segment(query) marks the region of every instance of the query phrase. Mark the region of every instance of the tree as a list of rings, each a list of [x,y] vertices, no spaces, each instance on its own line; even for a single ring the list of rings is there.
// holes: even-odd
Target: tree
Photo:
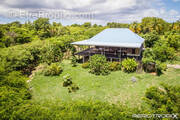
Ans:
[[[4,36],[3,31],[0,27],[0,38],[2,38]]]
[[[176,34],[172,35],[168,35],[166,39],[167,39],[167,43],[168,43],[171,48],[172,46],[175,50],[179,50],[180,48],[180,35]]]
[[[160,40],[158,43],[157,41],[153,48],[153,51],[155,55],[155,60],[159,60],[160,62],[164,62],[168,60],[173,60],[175,56],[175,52],[174,48],[167,46],[169,45],[165,42],[163,41],[165,40]]]
[[[49,19],[47,18],[40,18],[36,20],[33,22],[34,27],[37,31],[42,30],[47,30],[49,28],[50,22],[49,24]]]
[[[15,112],[20,105],[24,103],[31,98],[31,95],[26,82],[27,78],[23,76],[22,75],[20,72],[15,71],[11,72],[7,71],[7,70],[2,63],[2,60],[0,63],[0,119],[5,119],[3,120],[11,119],[12,117],[13,112]],[[5,64],[7,64],[6,62]]]
[[[155,33],[148,33],[150,34],[146,34],[142,36],[145,40],[145,47],[149,47],[150,48],[154,46],[155,42],[157,42],[159,40],[159,36]]]
[[[0,28],[0,48],[3,47],[5,47],[5,44],[3,39],[4,35],[4,33],[3,29]],[[1,26],[0,25],[0,27],[1,27]]]
[[[137,22],[134,22],[130,25],[129,30],[130,28],[133,32],[137,33],[138,22],[137,24]]]
[[[36,20],[33,22],[34,29],[37,31],[37,35],[38,34],[40,38],[45,38],[50,37],[49,29],[50,25],[49,20],[48,18],[40,18]]]
[[[168,27],[167,21],[166,23],[163,19],[155,17],[146,17],[144,18],[143,18],[141,23],[143,27],[143,33],[146,33],[155,31],[159,34],[163,34],[164,32],[168,30],[169,26]]]
[[[103,30],[99,28],[90,28],[88,29],[84,32],[85,36],[88,36],[90,39],[92,37],[101,31]]]
[[[20,26],[21,28],[21,23],[19,21],[15,21],[13,22],[12,22],[7,25],[12,26],[19,28]]]
[[[70,35],[70,31],[67,27],[59,26],[51,26],[49,30],[50,34],[51,37],[60,36],[66,35]]]
[[[101,75],[99,74],[105,75],[109,73],[109,66],[106,60],[106,57],[102,55],[97,54],[90,57],[89,65],[90,71],[90,72],[97,75]]]
[[[88,28],[92,27],[91,26],[91,23],[90,22],[86,22],[81,26]]]
[[[155,55],[152,49],[150,48],[146,48],[144,52],[143,53],[142,64],[143,62],[143,68],[145,71],[146,72],[155,72],[156,71],[155,64]]]

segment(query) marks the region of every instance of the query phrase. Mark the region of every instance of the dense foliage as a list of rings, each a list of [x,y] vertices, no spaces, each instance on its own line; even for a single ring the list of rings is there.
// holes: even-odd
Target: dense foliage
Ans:
[[[109,73],[109,65],[107,61],[105,56],[96,54],[96,55],[91,56],[90,59],[89,64],[90,72],[97,75],[101,75],[99,74],[105,75]]]
[[[109,70],[112,71],[116,71],[121,70],[122,65],[121,64],[120,62],[110,62],[109,65],[110,63],[109,68]]]
[[[153,87],[152,87],[148,89],[147,90],[145,94],[146,98],[145,99],[146,103],[149,104],[153,112],[153,113],[160,114],[171,114],[180,113],[180,95],[179,90],[180,92],[180,86],[172,86],[163,84],[162,87],[163,88]]]
[[[31,95],[29,90],[29,86],[27,86],[27,82],[26,84],[27,78],[23,76],[22,75],[22,74],[18,72],[15,71],[7,73],[8,71],[6,70],[4,65],[0,62],[0,119],[10,119],[13,113],[18,106],[26,102],[26,100],[27,100],[31,99]]]
[[[63,70],[60,64],[58,63],[52,63],[52,64],[46,67],[43,71],[44,75],[47,76],[53,76],[61,74]]]
[[[126,120],[132,120],[136,119],[132,117],[132,114],[137,113],[140,111],[137,109],[132,110],[124,107],[123,106],[111,105],[107,103],[103,103],[103,102],[88,100],[90,101],[81,101],[65,102],[57,101],[49,103],[50,102],[42,103],[43,104],[31,103],[25,104],[20,107],[24,109],[17,109],[17,111],[14,111],[14,112],[11,118],[15,120],[19,119],[26,120],[34,120],[32,119],[38,120],[42,120],[46,119],[51,120],[84,120],[88,119],[93,120],[95,119],[100,120],[119,120],[117,119]]]
[[[138,64],[135,59],[132,59],[128,58],[122,61],[122,67],[124,71],[130,73],[131,72],[135,72],[137,68]]]
[[[89,62],[86,62],[82,64],[82,68],[87,69],[85,68],[89,68]]]
[[[148,33],[150,34],[146,34],[142,36],[145,40],[145,47],[150,47],[150,48],[154,46],[154,45],[159,39],[159,35],[158,37],[157,33]]]
[[[77,58],[74,56],[72,56],[71,59],[71,63],[73,67],[75,67],[77,63]]]
[[[31,74],[35,67],[42,63],[48,64],[47,75],[57,75],[61,73],[62,69],[59,65],[55,64],[56,62],[60,63],[64,58],[67,58],[74,54],[79,48],[85,48],[83,47],[74,47],[69,43],[86,39],[88,39],[92,37],[106,28],[129,28],[133,31],[139,34],[145,38],[145,46],[146,48],[143,54],[143,66],[145,66],[145,71],[148,71],[148,65],[154,64],[154,70],[159,76],[166,69],[166,65],[162,62],[172,61],[175,60],[176,56],[179,52],[180,48],[180,20],[173,23],[169,23],[160,18],[150,17],[145,17],[140,23],[134,22],[130,24],[114,23],[109,23],[105,26],[95,24],[93,25],[88,22],[81,25],[75,24],[68,26],[64,26],[60,23],[53,22],[52,25],[47,18],[40,18],[32,22],[26,22],[24,25],[17,21],[6,24],[0,24],[0,119],[4,120],[15,119],[13,120],[22,119],[23,120],[42,119],[110,119],[114,120],[119,119],[133,119],[132,114],[138,113],[142,112],[131,109],[128,109],[117,104],[113,105],[106,103],[91,101],[80,102],[80,101],[67,103],[60,101],[52,103],[45,102],[44,104],[34,103],[31,99],[31,88],[27,83],[28,78],[25,76]],[[180,113],[179,98],[179,87],[167,86],[166,84],[162,89],[155,87],[148,89],[146,93],[146,100],[153,112],[154,113]],[[89,68],[91,73],[99,75],[105,75],[109,73],[109,70],[114,71],[121,69],[121,63],[117,62],[108,63],[103,55],[93,55],[89,62],[82,65],[83,68]],[[132,72],[136,70],[137,64],[133,59],[127,59],[122,62],[122,68],[127,72]],[[72,82],[71,76],[64,78],[64,86],[68,85],[68,92],[74,92],[80,88]],[[76,61],[73,57],[71,65],[76,66]]]

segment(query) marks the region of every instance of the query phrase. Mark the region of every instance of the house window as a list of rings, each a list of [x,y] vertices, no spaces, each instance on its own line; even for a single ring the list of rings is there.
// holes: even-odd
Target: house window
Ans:
[[[135,49],[132,49],[132,54],[135,54]]]

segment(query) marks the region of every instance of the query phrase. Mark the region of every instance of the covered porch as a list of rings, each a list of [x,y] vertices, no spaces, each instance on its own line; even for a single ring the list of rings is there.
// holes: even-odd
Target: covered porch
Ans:
[[[126,58],[128,57],[129,58],[134,58],[138,61],[140,61],[142,57],[141,52],[141,50],[137,48],[125,48],[115,47],[111,47],[89,46],[90,47],[86,49],[76,53],[75,55],[82,56],[82,62],[86,62],[90,57],[91,56],[95,54],[99,54],[104,55],[107,59],[109,61],[121,61]]]

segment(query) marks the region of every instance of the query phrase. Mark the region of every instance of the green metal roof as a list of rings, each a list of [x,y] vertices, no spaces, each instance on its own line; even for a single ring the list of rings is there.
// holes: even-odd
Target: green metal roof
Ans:
[[[144,41],[144,39],[127,28],[109,28],[107,29],[106,29],[99,33],[93,37],[87,40],[80,41],[71,43],[71,44],[78,45],[96,46],[102,46],[119,47],[136,48],[140,48]]]

